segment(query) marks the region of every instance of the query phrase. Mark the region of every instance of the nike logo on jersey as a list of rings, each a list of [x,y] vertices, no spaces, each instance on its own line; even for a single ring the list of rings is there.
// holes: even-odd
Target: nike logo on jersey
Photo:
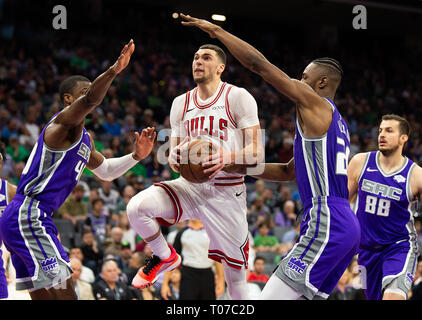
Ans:
[[[239,193],[236,193],[236,197],[240,196],[243,192],[243,191]]]
[[[191,111],[195,109],[193,108],[188,110],[185,112],[187,113]]]
[[[375,172],[379,170],[375,169],[367,168],[367,171],[370,172]]]

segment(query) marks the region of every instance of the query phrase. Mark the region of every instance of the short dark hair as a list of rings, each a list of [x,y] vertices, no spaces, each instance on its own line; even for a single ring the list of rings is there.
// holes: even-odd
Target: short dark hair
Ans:
[[[216,45],[212,44],[204,44],[198,49],[209,49],[215,51],[223,64],[226,64],[227,58],[227,57],[223,49]]]
[[[75,75],[69,77],[62,81],[59,87],[59,91],[60,101],[63,105],[64,103],[64,94],[68,93],[73,94],[74,91],[77,86],[78,82],[89,82],[91,81],[87,78],[83,76],[79,75]]]
[[[324,57],[322,58],[318,58],[313,60],[312,63],[328,67],[332,70],[334,70],[339,74],[340,78],[343,76],[343,70],[341,64],[336,59],[328,57]]]
[[[96,199],[92,200],[92,206],[95,206],[98,202],[102,202],[102,204],[104,204],[104,200],[101,198],[94,198]]]
[[[254,264],[257,260],[264,260],[262,261],[266,262],[264,257],[260,256],[256,256],[254,260]]]
[[[383,116],[381,121],[394,120],[399,122],[399,126],[400,134],[404,134],[408,136],[410,136],[411,128],[409,122],[404,118],[395,114],[388,114]]]

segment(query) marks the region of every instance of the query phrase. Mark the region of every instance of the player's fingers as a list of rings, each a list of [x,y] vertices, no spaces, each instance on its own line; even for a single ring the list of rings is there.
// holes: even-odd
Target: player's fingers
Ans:
[[[180,16],[184,19],[190,21],[192,21],[199,20],[195,18],[190,16],[191,15],[186,15],[182,13],[180,13]]]
[[[126,44],[121,51],[121,54],[123,54],[127,51],[128,45]]]
[[[216,166],[214,173],[209,176],[209,178],[210,180],[214,178],[222,169],[225,166],[223,165],[219,164],[221,165]]]
[[[213,163],[211,164],[221,163],[222,161],[222,155],[218,152],[211,155],[207,156],[202,159],[202,163],[204,164]]]
[[[152,138],[154,136],[155,132],[155,128],[151,128],[149,127],[146,129],[144,129],[147,137],[150,138]]]
[[[186,136],[179,144],[179,146],[183,146],[184,145],[190,141],[190,136]]]
[[[127,50],[130,55],[134,52],[135,46],[133,39],[131,39],[128,45],[128,50]]]
[[[205,167],[203,165],[204,170],[202,171],[206,174],[208,174],[213,172],[218,168],[219,164],[211,164]]]
[[[182,21],[181,24],[187,26],[196,26],[196,23],[194,22],[188,22]]]

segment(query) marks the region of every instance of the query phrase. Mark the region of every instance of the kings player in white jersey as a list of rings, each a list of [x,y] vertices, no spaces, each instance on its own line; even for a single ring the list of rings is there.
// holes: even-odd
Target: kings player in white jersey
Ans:
[[[169,162],[174,171],[179,172],[183,158],[180,151],[187,146],[187,142],[198,138],[207,139],[217,145],[219,151],[214,155],[207,157],[202,164],[206,172],[211,174],[209,180],[203,184],[192,183],[181,177],[175,180],[157,183],[133,197],[128,204],[127,213],[132,226],[150,246],[153,252],[153,257],[137,274],[132,283],[136,288],[144,288],[154,283],[162,272],[172,270],[180,264],[181,258],[165,240],[157,222],[164,224],[173,224],[186,219],[197,219],[202,221],[210,239],[209,258],[222,263],[230,295],[234,299],[247,299],[246,272],[248,257],[248,226],[246,218],[246,189],[243,175],[227,173],[223,170],[225,166],[235,162],[247,163],[260,161],[264,154],[261,137],[256,101],[246,90],[222,81],[221,76],[226,66],[226,55],[222,49],[214,45],[202,45],[194,55],[192,66],[193,77],[198,87],[175,98],[170,112],[171,128],[171,148]]]

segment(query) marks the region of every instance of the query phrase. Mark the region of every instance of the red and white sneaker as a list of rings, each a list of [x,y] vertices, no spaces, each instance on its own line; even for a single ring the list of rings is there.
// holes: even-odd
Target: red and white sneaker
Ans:
[[[160,274],[166,271],[170,271],[176,268],[180,265],[182,260],[180,256],[170,244],[169,246],[171,253],[168,259],[161,259],[157,256],[153,255],[152,257],[148,259],[146,265],[139,269],[136,275],[132,281],[132,286],[138,289],[143,289],[150,286],[155,282],[156,282]]]

